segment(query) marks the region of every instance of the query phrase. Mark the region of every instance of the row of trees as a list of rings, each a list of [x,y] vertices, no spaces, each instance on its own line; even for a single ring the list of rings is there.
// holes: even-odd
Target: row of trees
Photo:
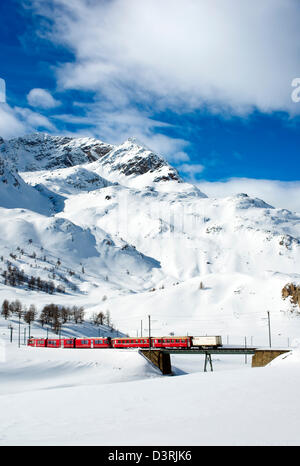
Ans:
[[[40,291],[50,294],[52,294],[56,292],[61,293],[65,293],[65,287],[61,285],[55,286],[54,282],[50,280],[50,281],[43,280],[39,277],[29,276],[24,273],[24,271],[15,266],[12,266],[9,264],[6,271],[5,269],[1,274],[4,279],[4,284],[14,287],[26,287],[31,290]]]
[[[75,323],[83,323],[84,319],[84,307],[74,306],[70,307],[57,305],[53,304],[48,304],[50,305],[45,305],[40,314],[39,320],[42,326],[46,324],[50,325],[54,328],[60,328],[62,324],[73,321]]]
[[[1,315],[7,320],[11,315],[15,315],[19,318],[23,318],[24,321],[28,324],[29,324],[34,321],[37,315],[37,310],[34,304],[31,304],[28,309],[27,307],[22,305],[22,303],[18,300],[17,300],[10,302],[8,300],[4,300],[2,304],[1,311]]]
[[[23,319],[23,321],[30,325],[33,321],[38,320],[43,327],[46,324],[50,325],[55,332],[58,332],[63,324],[72,321],[75,323],[83,323],[84,319],[84,307],[74,306],[70,307],[51,304],[45,305],[39,316],[36,308],[34,304],[31,304],[28,309],[27,306],[23,305],[20,300],[17,300],[10,302],[6,299],[2,302],[1,310],[1,314],[6,320],[14,315],[18,318]]]
[[[11,317],[14,316],[21,319],[28,324],[31,325],[32,322],[37,321],[44,327],[44,325],[49,325],[54,332],[59,333],[63,324],[73,322],[77,324],[83,324],[85,315],[84,307],[75,305],[70,307],[51,303],[44,306],[39,315],[34,304],[30,304],[29,308],[21,303],[18,299],[14,301],[10,302],[6,299],[2,302],[1,310],[1,314],[6,320]],[[107,325],[112,331],[114,328],[111,318],[110,312],[108,309],[105,313],[101,311],[93,314],[92,319],[93,324],[97,326],[102,325]]]

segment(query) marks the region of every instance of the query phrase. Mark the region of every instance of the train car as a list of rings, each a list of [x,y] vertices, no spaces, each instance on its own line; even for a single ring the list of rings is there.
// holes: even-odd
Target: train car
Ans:
[[[93,348],[111,348],[112,346],[110,337],[100,337],[98,338],[94,338],[90,339],[93,341],[91,343]]]
[[[92,348],[91,339],[89,338],[76,338],[75,343],[75,348]]]
[[[108,337],[106,338],[102,337],[96,338],[98,337],[94,337],[92,338],[76,338],[75,341],[75,348],[110,348],[112,347],[111,343],[111,339]]]
[[[46,345],[44,346],[51,348],[59,348],[63,346],[63,340],[61,339],[52,339],[48,338],[50,339],[46,339]]]
[[[47,342],[46,339],[40,338],[41,339],[33,338],[29,338],[27,344],[29,345],[27,346],[38,347],[45,347],[47,346]]]
[[[75,344],[76,340],[75,338],[71,338],[69,339],[63,339],[62,342],[62,347],[65,348],[75,348]]]
[[[128,337],[124,338],[118,338],[112,339],[112,347],[115,348],[149,348],[149,338],[133,338]]]
[[[191,337],[191,343],[192,347],[203,348],[212,347],[216,348],[222,346],[222,340],[221,336],[195,336]]]
[[[27,342],[28,346],[41,347],[46,347],[57,348],[61,347],[61,339],[54,339],[34,338],[29,338]]]
[[[180,336],[171,336],[173,337],[167,336],[169,337],[156,337],[152,338],[152,347],[157,348],[179,348],[177,349],[186,348],[190,348],[191,346],[191,337],[185,336],[186,337]]]

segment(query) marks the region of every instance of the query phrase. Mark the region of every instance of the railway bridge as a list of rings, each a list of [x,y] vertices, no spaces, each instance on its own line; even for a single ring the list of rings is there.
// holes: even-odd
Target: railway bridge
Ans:
[[[230,347],[224,346],[224,347],[201,349],[170,349],[166,348],[158,350],[154,349],[140,349],[139,353],[150,363],[160,370],[163,375],[172,375],[171,355],[178,354],[192,355],[199,354],[205,355],[204,364],[204,372],[207,372],[208,366],[212,372],[213,371],[212,356],[217,354],[224,355],[252,355],[252,367],[262,367],[266,365],[274,359],[282,354],[289,352],[289,349],[281,349],[245,347]]]

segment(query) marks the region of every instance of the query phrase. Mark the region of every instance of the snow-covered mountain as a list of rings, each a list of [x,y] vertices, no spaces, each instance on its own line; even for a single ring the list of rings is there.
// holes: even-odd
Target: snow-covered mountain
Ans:
[[[184,181],[176,170],[163,158],[132,137],[117,147],[91,138],[67,138],[50,136],[45,134],[36,134],[0,143],[0,219],[2,235],[0,242],[3,271],[9,262],[26,273],[53,280],[56,286],[64,284],[68,293],[50,296],[52,300],[83,304],[92,313],[104,307],[109,309],[120,330],[135,332],[148,313],[157,322],[153,331],[157,333],[182,332],[250,335],[264,333],[266,311],[271,310],[277,334],[295,336],[300,327],[294,313],[290,315],[291,303],[282,299],[281,290],[286,283],[300,280],[298,266],[300,258],[300,216],[285,209],[276,209],[261,200],[243,194],[221,199],[210,199],[196,187]],[[2,297],[13,297],[17,288],[2,284],[0,291]],[[38,292],[20,287],[17,292],[24,297]],[[39,292],[39,299],[45,302],[50,298]]]
[[[0,152],[7,158],[11,160],[20,171],[29,171],[67,167],[94,161],[103,156],[112,150],[113,146],[91,138],[81,138],[77,139],[68,137],[51,136],[44,133],[34,133],[34,134],[5,141],[0,137]]]

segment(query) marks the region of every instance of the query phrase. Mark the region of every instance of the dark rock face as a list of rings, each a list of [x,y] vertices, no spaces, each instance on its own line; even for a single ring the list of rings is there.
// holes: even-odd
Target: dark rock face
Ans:
[[[147,157],[137,156],[133,158],[127,162],[122,164],[123,163],[114,164],[114,168],[122,173],[127,176],[134,175],[142,175],[149,172],[152,173],[159,170],[163,167],[168,165],[164,160],[160,158],[153,154],[152,154]],[[170,172],[168,176],[165,175],[160,177],[155,178],[154,181],[166,181],[171,179],[179,181],[180,178],[176,170],[169,166]],[[108,159],[105,163],[109,163]]]
[[[160,156],[156,154],[139,142],[134,138],[129,138],[128,140],[108,153],[101,161],[103,165],[107,165],[111,170],[115,170],[126,176],[138,176],[153,172],[153,181],[156,182],[173,180],[181,183],[182,181],[176,169],[170,166],[166,160]]]
[[[293,283],[287,283],[282,290],[282,295],[283,299],[290,297],[290,300],[292,304],[297,305],[300,307],[300,286]]]
[[[35,134],[10,140],[6,143],[3,152],[15,165],[21,171],[32,171],[46,169],[64,168],[95,161],[102,157],[112,150],[113,146],[92,138],[76,138],[52,136],[42,133]]]
[[[148,172],[152,172],[162,167],[164,162],[153,155],[146,158],[139,156],[134,158],[124,165],[120,164],[121,165],[116,165],[117,170],[118,169],[127,176],[134,175],[140,175],[144,174]]]

